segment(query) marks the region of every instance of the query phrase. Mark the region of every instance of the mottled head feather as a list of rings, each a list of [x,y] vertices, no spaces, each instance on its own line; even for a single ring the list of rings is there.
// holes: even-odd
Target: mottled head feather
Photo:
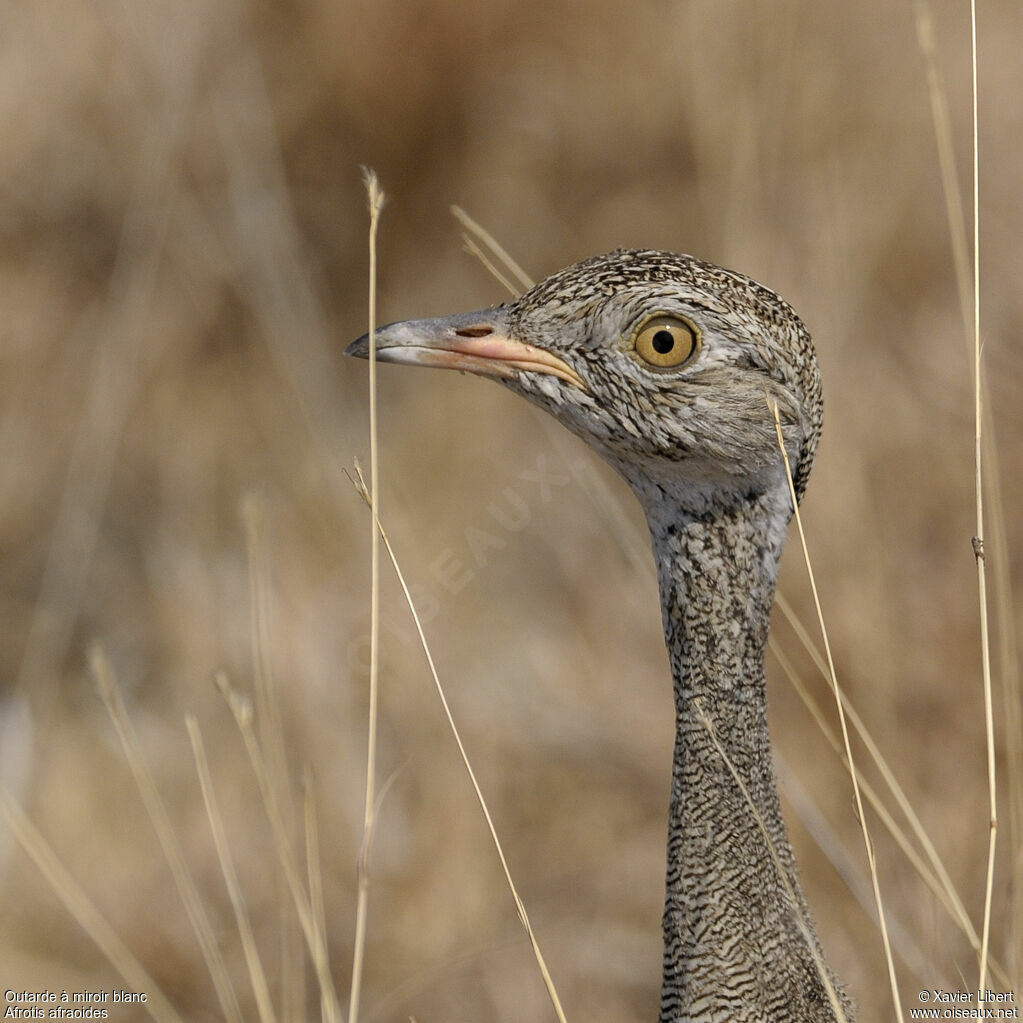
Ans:
[[[685,255],[647,250],[618,250],[582,261],[548,277],[507,308],[507,319],[516,337],[561,356],[591,384],[589,395],[571,394],[568,389],[529,377],[505,383],[546,408],[591,443],[635,485],[635,467],[656,477],[657,469],[644,456],[643,441],[656,444],[658,457],[691,463],[695,484],[713,461],[741,487],[741,474],[761,472],[765,460],[780,460],[767,398],[777,401],[790,452],[796,494],[803,495],[821,429],[822,401],[819,371],[809,333],[792,308],[772,291],[743,275]],[[683,314],[699,327],[704,347],[692,363],[672,372],[659,372],[637,363],[623,344],[631,328],[644,315],[660,310]]]

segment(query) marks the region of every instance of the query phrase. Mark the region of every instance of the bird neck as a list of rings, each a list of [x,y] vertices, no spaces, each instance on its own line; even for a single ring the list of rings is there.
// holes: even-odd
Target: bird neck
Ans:
[[[700,514],[680,514],[678,503],[646,504],[661,589],[665,636],[674,682],[676,734],[670,801],[667,884],[664,920],[665,952],[661,1020],[835,1020],[823,973],[823,961],[801,891],[779,803],[767,728],[764,656],[779,560],[790,511],[788,492],[779,487]]]
[[[677,722],[708,734],[712,731],[744,781],[753,782],[755,771],[771,761],[766,721],[764,657],[780,556],[789,516],[789,494],[770,490],[698,513],[679,513],[678,507],[647,508],[657,566],[665,637],[673,675]]]

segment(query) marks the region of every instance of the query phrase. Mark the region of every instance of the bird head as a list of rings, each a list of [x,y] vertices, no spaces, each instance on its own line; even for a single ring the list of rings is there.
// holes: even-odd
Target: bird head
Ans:
[[[575,264],[551,276],[510,304],[456,316],[394,323],[380,329],[374,337],[379,361],[450,368],[493,378],[544,409],[592,446],[628,481],[644,503],[656,495],[699,515],[716,506],[787,486],[774,418],[776,407],[798,495],[803,493],[819,435],[822,412],[819,373],[809,334],[792,309],[773,292],[742,275],[687,256],[655,251],[620,250]],[[346,354],[369,357],[368,336],[350,344]]]

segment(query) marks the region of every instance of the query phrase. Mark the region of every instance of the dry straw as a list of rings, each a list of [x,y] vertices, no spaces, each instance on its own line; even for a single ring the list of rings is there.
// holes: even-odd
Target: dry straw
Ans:
[[[981,937],[974,947],[978,955],[978,991],[985,991],[989,966],[998,977],[1000,972],[990,960],[989,950],[997,832],[997,773],[993,711],[993,691],[987,593],[987,547],[985,543],[985,487],[992,495],[997,604],[1006,720],[1011,845],[1014,850],[1023,847],[1023,716],[1021,687],[1007,548],[1004,502],[997,472],[998,460],[982,356],[980,284],[980,172],[979,149],[977,14],[975,0],[971,0],[971,85],[972,259],[963,210],[964,205],[956,165],[946,92],[935,52],[933,21],[927,0],[915,0],[917,38],[924,58],[964,332],[971,353],[973,390],[974,448],[975,534],[972,540],[977,573],[981,659],[988,789],[987,865]],[[1023,927],[1023,885],[1013,884],[1010,909],[1010,929]],[[1012,955],[1018,954],[1013,942]]]
[[[385,196],[374,171],[364,168],[363,175],[367,193],[370,222],[368,238],[369,254],[369,291],[368,302],[369,354],[370,506],[372,510],[371,535],[371,581],[370,614],[371,624],[367,758],[363,837],[357,867],[358,882],[356,917],[349,1010],[349,1023],[358,1023],[365,954],[369,888],[369,856],[376,817],[376,760],[379,678],[379,543],[378,536],[379,482],[377,428],[376,335],[376,243],[379,218],[385,202]]]
[[[165,806],[147,763],[139,739],[125,705],[111,664],[105,650],[97,644],[89,651],[90,666],[106,709],[113,724],[135,783],[166,859],[211,977],[225,1020],[229,1023],[241,1023],[242,1015],[228,969],[216,940],[214,931]]]
[[[182,1019],[150,974],[107,921],[93,902],[80,887],[35,825],[4,787],[0,786],[0,817],[72,916],[107,959],[131,991],[146,993],[146,1001],[138,1004],[158,1023],[183,1023]]]
[[[377,518],[377,529],[390,559],[412,617],[446,718],[485,820],[497,853],[520,920],[525,930],[559,1023],[567,1023],[564,1011],[524,905],[518,892],[491,814],[457,726],[442,684],[417,610],[393,549],[382,526]],[[362,497],[370,505],[370,495],[363,478],[360,467],[355,465],[356,477],[353,481]]]
[[[695,704],[698,717],[741,793],[761,833],[773,865],[793,910],[796,921],[810,952],[829,999],[837,1020],[846,1021],[847,1017],[828,970],[820,955],[808,921],[804,917],[802,908],[793,888],[787,872],[782,864],[775,845],[763,816],[758,809],[748,788],[717,736],[712,722],[704,711],[700,700],[696,699]]]
[[[985,889],[984,913],[979,972],[978,991],[983,993],[986,989],[997,831],[997,790],[988,607],[984,545],[982,353],[980,323],[979,170],[978,119],[978,82],[976,1],[971,1],[972,134],[973,206],[973,349],[975,432],[975,468],[976,534],[973,540],[978,582],[980,630],[990,817],[989,823],[988,862]]]
[[[818,620],[828,668],[828,677],[834,694],[841,730],[845,760],[852,782],[857,815],[861,828],[870,875],[878,921],[883,943],[894,1010],[899,1021],[903,1019],[898,986],[877,871],[875,854],[864,812],[858,777],[853,756],[842,697],[804,531],[790,465],[782,431],[777,404],[768,400],[774,422],[787,479],[810,588]]]
[[[376,423],[376,365],[375,332],[376,229],[384,198],[374,171],[365,170],[364,177],[369,198],[370,218],[369,244],[370,258],[369,314],[370,426],[371,478],[368,486],[357,462],[353,482],[371,510],[373,529],[373,552],[371,602],[371,640],[369,745],[364,833],[360,856],[356,938],[349,1023],[356,1023],[364,962],[365,924],[368,908],[369,852],[376,814],[375,787],[375,740],[376,730],[379,600],[378,537],[384,544],[412,616],[442,707],[490,833],[521,923],[526,932],[546,989],[560,1023],[566,1023],[565,1013],[526,910],[516,886],[492,817],[458,729],[437,670],[420,618],[396,556],[379,519]]]

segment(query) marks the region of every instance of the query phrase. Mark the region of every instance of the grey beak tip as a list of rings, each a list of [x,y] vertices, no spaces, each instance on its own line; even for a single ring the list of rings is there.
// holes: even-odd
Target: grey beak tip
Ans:
[[[344,351],[345,356],[352,356],[362,358],[368,358],[369,334],[364,334],[356,340],[349,344]]]

